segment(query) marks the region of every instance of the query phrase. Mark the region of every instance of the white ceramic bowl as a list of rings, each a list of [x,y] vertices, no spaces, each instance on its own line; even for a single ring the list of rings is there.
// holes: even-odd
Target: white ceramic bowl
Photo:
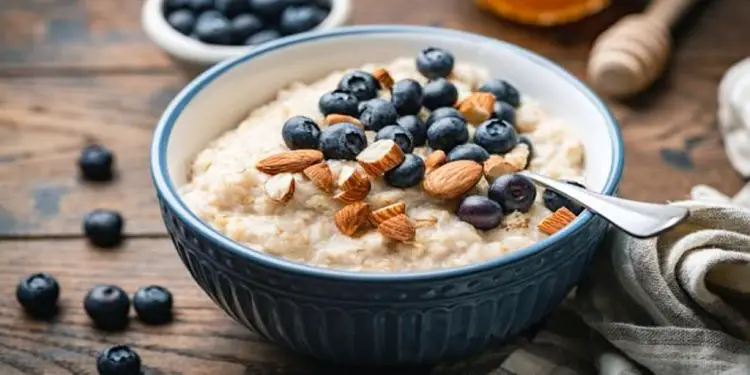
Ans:
[[[148,37],[164,51],[190,75],[194,75],[219,62],[226,59],[238,57],[256,47],[212,45],[206,44],[182,34],[174,29],[167,23],[163,10],[165,0],[145,0],[142,9],[142,26]],[[326,30],[344,25],[349,18],[351,5],[350,0],[329,0],[331,4],[331,9],[326,19],[317,26],[314,31]]]
[[[354,272],[320,268],[281,259],[236,243],[200,220],[184,203],[176,188],[186,183],[191,159],[221,133],[236,126],[253,109],[274,98],[277,91],[296,81],[313,82],[333,70],[358,67],[366,63],[388,62],[397,57],[414,56],[426,46],[442,47],[454,53],[456,60],[486,67],[494,77],[507,79],[523,93],[539,101],[548,112],[568,122],[585,146],[586,182],[589,188],[610,195],[614,193],[622,172],[623,148],[618,126],[602,101],[577,79],[547,59],[515,46],[477,35],[435,28],[402,26],[344,27],[324,32],[302,34],[263,45],[241,57],[218,64],[191,82],[167,108],[156,130],[152,146],[151,167],[166,226],[184,263],[199,285],[233,318],[263,337],[307,355],[345,363],[390,365],[433,363],[440,360],[465,356],[506,340],[533,325],[555,308],[582,276],[606,231],[607,223],[587,210],[562,230],[534,244],[487,261],[462,267],[418,272],[390,273]]]

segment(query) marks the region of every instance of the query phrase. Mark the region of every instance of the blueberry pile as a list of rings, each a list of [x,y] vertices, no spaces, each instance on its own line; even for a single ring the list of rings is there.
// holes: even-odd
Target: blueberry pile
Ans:
[[[164,14],[168,23],[177,31],[207,44],[230,45],[256,45],[285,36],[309,31],[317,26],[327,17],[330,10],[330,1],[322,0],[165,0]]]

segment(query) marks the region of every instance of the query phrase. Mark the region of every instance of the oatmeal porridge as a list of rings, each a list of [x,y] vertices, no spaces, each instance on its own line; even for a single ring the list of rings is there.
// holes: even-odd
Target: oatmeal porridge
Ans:
[[[293,83],[267,105],[253,109],[237,128],[226,132],[196,156],[190,167],[189,183],[180,188],[183,199],[198,216],[233,240],[272,255],[317,266],[358,271],[410,271],[460,266],[481,262],[535,243],[574,219],[582,208],[556,194],[535,187],[517,171],[525,169],[578,184],[582,182],[583,148],[574,132],[561,120],[547,114],[534,99],[520,95],[510,83],[489,76],[483,67],[454,62],[452,54],[430,47],[414,58],[400,58],[390,62],[334,72],[313,83]]]

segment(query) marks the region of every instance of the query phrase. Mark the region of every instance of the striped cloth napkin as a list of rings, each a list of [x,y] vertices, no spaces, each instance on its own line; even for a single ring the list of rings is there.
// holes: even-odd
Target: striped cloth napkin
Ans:
[[[503,347],[462,362],[441,365],[434,370],[433,375],[636,375],[646,374],[667,375],[731,375],[750,374],[750,183],[734,197],[727,196],[708,186],[700,185],[693,188],[690,201],[673,203],[691,208],[691,218],[673,230],[656,238],[644,240],[635,239],[613,230],[596,256],[590,272],[537,334],[530,338],[522,337]],[[750,177],[750,58],[728,70],[719,90],[719,121],[729,159],[740,174]]]

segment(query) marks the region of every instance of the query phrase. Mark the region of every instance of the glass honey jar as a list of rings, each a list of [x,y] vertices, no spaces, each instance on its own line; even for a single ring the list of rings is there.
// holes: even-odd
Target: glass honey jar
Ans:
[[[482,8],[488,10],[502,17],[517,22],[537,26],[557,26],[575,22],[601,11],[610,5],[610,0],[473,0]]]

